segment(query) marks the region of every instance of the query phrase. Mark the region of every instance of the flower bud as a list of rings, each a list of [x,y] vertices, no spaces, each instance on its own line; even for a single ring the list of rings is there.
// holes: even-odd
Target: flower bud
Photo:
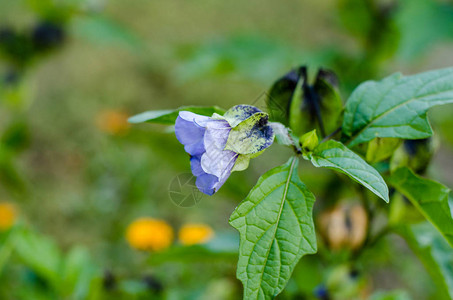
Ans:
[[[300,139],[300,143],[303,150],[309,152],[313,151],[317,146],[319,143],[318,137],[316,131],[316,129],[304,134]]]

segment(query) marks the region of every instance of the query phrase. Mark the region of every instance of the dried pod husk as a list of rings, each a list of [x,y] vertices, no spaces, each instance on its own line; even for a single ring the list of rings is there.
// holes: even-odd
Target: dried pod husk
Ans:
[[[321,213],[318,222],[319,229],[328,246],[331,250],[336,251],[344,249],[353,251],[359,249],[363,244],[366,238],[368,226],[368,217],[365,208],[360,203],[341,201],[333,207]]]

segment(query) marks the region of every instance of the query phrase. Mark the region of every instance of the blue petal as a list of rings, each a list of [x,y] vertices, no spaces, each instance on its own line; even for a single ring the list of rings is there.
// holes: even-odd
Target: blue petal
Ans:
[[[201,165],[201,156],[197,155],[198,156],[192,156],[190,160],[192,173],[193,175],[198,177],[199,176],[203,174],[206,174],[202,168]]]
[[[206,173],[215,175],[220,178],[221,175],[231,162],[237,155],[235,152],[228,150],[224,150],[231,129],[227,121],[223,120],[213,120],[207,124],[206,131],[204,137],[204,144],[206,151],[201,157],[201,166]]]
[[[235,164],[238,157],[238,156],[236,153],[235,156],[231,158],[231,159],[228,165],[224,168],[222,173],[221,173],[218,181],[214,186],[214,190],[217,191],[220,189],[223,184],[224,184],[231,174],[233,168]]]
[[[205,151],[203,143],[204,134],[206,130],[205,128],[200,126],[194,122],[188,121],[178,116],[175,125],[175,133],[178,140],[181,144],[183,144],[186,152],[192,155],[196,155],[201,154]]]
[[[192,156],[190,160],[191,164],[191,167],[193,175],[197,177],[196,184],[197,188],[202,192],[208,195],[213,195],[218,189],[214,188],[216,184],[217,184],[219,180],[217,176],[210,174],[205,173],[202,168],[201,165],[201,156]]]
[[[218,178],[213,175],[209,174],[205,174],[198,176],[196,181],[196,185],[199,190],[205,194],[212,196],[218,189],[213,188],[218,182]]]

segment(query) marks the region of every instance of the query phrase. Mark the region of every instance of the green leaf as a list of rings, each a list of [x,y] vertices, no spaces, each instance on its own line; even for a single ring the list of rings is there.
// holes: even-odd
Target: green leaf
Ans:
[[[178,77],[183,80],[188,80],[196,78],[211,78],[214,76],[226,76],[231,75],[237,78],[249,81],[257,81],[263,83],[267,83],[276,78],[275,75],[285,71],[283,66],[294,65],[303,56],[300,52],[300,49],[296,49],[285,44],[278,40],[252,34],[241,34],[222,37],[217,37],[181,47],[179,52],[183,61],[179,63],[179,67],[176,70]]]
[[[232,250],[228,251],[215,251],[211,249],[205,245],[193,245],[189,246],[176,246],[172,247],[165,251],[161,252],[156,252],[149,256],[148,263],[152,265],[159,265],[170,262],[180,262],[188,264],[195,263],[209,263],[222,261],[226,261],[231,263],[235,261],[237,257],[237,252]]]
[[[378,291],[372,294],[369,299],[372,300],[410,300],[412,299],[406,291],[402,290],[394,290],[392,291]]]
[[[270,170],[262,176],[246,198],[236,209],[231,216],[230,224],[240,232],[240,238],[239,259],[237,271],[237,276],[244,286],[244,299],[270,299],[280,293],[287,283],[298,261],[303,255],[315,253],[317,249],[312,213],[313,206],[315,199],[313,195],[300,180],[297,174],[298,159],[294,157],[285,164]]]
[[[15,248],[19,257],[24,263],[26,265],[49,282],[49,284],[57,290],[60,289],[61,278],[60,277],[63,258],[61,253],[54,241],[49,238],[24,229],[20,232],[19,232],[15,238]]]
[[[61,286],[66,296],[72,296],[71,299],[87,299],[97,280],[101,273],[91,259],[89,253],[86,249],[79,247],[74,247],[70,251],[64,259],[63,268],[61,275]]]
[[[410,76],[403,76],[399,74],[394,74],[380,81],[367,81],[354,90],[346,105],[342,129],[350,147],[369,141],[377,137],[391,137],[407,139],[417,139],[426,138],[432,135],[432,130],[427,119],[427,112],[429,108],[438,105],[453,103],[453,68],[447,68],[418,74]]]
[[[367,188],[385,201],[389,203],[388,188],[378,171],[368,164],[359,156],[341,143],[336,141],[331,140],[319,145],[308,157],[315,167],[324,167],[337,170],[347,175],[354,180]]]
[[[114,20],[98,14],[94,14],[90,15],[80,15],[74,18],[71,23],[72,29],[75,33],[75,34],[83,37],[95,43],[109,46],[110,45],[116,45],[125,47],[135,51],[141,51],[144,47],[144,43],[135,33]]]
[[[145,122],[162,124],[167,125],[174,125],[180,111],[189,111],[198,114],[207,116],[211,116],[215,113],[222,114],[226,111],[216,106],[211,107],[191,106],[183,106],[179,108],[172,110],[157,110],[144,112],[131,117],[128,121],[131,123],[140,123]]]
[[[393,173],[389,179],[389,183],[399,192],[409,199],[414,206],[433,224],[453,247],[453,220],[451,211],[448,200],[450,190],[448,188],[437,182],[417,176],[409,168],[400,168]]]
[[[428,222],[415,225],[402,227],[397,230],[405,239],[412,250],[422,262],[435,283],[444,296],[442,299],[453,299],[453,252],[451,248],[437,231]]]
[[[398,8],[394,16],[396,23],[401,34],[401,38],[397,53],[399,60],[404,60],[408,62],[413,61],[430,50],[436,47],[437,43],[446,42],[447,39],[451,41],[453,34],[453,7],[451,3],[439,1],[411,0],[398,3]]]

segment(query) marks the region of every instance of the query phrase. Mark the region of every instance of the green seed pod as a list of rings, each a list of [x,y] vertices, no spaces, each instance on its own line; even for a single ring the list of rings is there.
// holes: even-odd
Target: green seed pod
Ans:
[[[378,137],[369,142],[368,145],[366,155],[366,160],[370,163],[376,163],[384,160],[391,157],[397,147],[401,144],[401,140],[397,138],[380,138]]]
[[[425,173],[427,168],[436,149],[436,141],[432,138],[426,138],[428,139],[410,140],[405,140],[401,146],[396,150],[391,159],[390,168],[392,172],[397,169],[405,166],[410,168],[416,173],[421,174]]]
[[[323,69],[319,70],[313,83],[309,82],[306,66],[302,66],[291,71],[275,82],[268,94],[267,104],[271,121],[279,122],[291,128],[296,136],[316,128],[322,137],[332,132],[340,125],[340,119],[343,104],[338,89],[338,80],[335,74],[331,71]]]

